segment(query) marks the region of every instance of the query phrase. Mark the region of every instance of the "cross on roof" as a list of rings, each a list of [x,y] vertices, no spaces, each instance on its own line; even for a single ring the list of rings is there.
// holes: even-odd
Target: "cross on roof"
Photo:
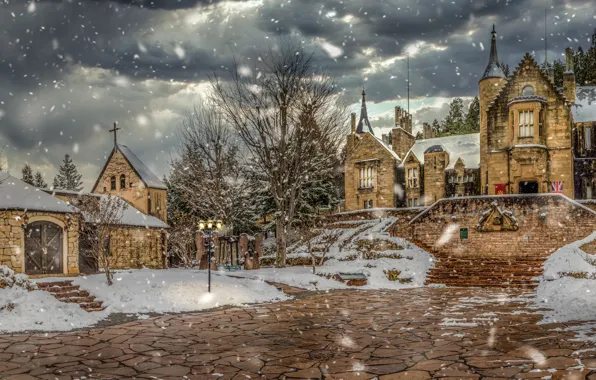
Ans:
[[[111,133],[112,131],[114,134],[114,146],[118,145],[117,144],[117,131],[121,129],[117,127],[117,123],[114,123],[114,128],[108,131]]]

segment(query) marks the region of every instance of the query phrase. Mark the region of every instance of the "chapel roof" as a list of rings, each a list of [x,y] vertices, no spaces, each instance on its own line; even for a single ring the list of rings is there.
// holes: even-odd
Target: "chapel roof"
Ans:
[[[44,191],[4,172],[0,171],[0,210],[17,210],[40,211],[60,213],[71,213],[76,212],[69,204],[48,194]]]

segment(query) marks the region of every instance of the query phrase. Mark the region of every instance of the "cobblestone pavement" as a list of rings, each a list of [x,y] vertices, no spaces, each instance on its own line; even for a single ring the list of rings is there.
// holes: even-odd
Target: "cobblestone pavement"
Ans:
[[[535,324],[542,318],[535,310],[527,307],[527,298],[519,293],[488,289],[420,288],[400,291],[338,291],[286,302],[206,312],[163,316],[105,328],[66,333],[0,335],[0,372],[4,378],[31,379],[110,378],[233,379],[278,378],[415,380],[432,378],[457,379],[537,378],[568,379],[596,379],[596,351],[596,344],[574,341],[577,331],[568,331],[569,327],[584,328],[589,324]]]

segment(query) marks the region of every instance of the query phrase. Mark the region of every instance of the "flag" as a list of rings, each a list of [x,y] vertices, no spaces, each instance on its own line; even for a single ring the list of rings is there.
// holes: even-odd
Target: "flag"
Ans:
[[[555,182],[551,182],[552,190],[553,193],[563,193],[563,181],[553,181]]]
[[[495,194],[498,195],[502,195],[507,194],[506,185],[507,184],[495,184]]]

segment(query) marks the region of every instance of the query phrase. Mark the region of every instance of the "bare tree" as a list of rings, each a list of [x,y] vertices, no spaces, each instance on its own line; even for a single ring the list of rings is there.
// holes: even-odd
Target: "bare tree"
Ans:
[[[193,260],[195,259],[196,251],[195,242],[196,228],[196,224],[189,220],[181,220],[179,217],[174,224],[173,222],[168,232],[168,238],[170,253],[175,256],[184,267],[186,269],[193,266]],[[190,219],[186,217],[183,219]]]
[[[237,63],[229,72],[231,79],[224,83],[215,73],[211,78],[212,100],[229,123],[234,126],[245,146],[249,155],[248,159],[256,169],[265,174],[276,206],[275,216],[277,247],[277,267],[286,266],[287,236],[293,222],[301,192],[315,176],[336,170],[335,160],[321,152],[340,148],[342,127],[346,125],[347,115],[337,96],[335,81],[315,64],[312,53],[307,53],[300,43],[285,40],[278,49],[270,48],[267,54],[261,56],[252,72]]]
[[[306,246],[307,252],[311,258],[313,274],[316,274],[316,265],[321,266],[324,264],[326,255],[329,251],[331,247],[338,239],[342,232],[340,231],[328,229],[323,229],[305,224],[301,226],[301,227],[298,233],[300,234],[300,241]],[[316,256],[316,252],[321,252],[320,256]],[[316,245],[316,249],[312,247]]]
[[[84,221],[81,231],[84,244],[89,248],[89,252],[99,267],[105,274],[109,286],[113,284],[112,279],[113,275],[111,269],[118,259],[118,252],[114,251],[110,249],[110,241],[116,230],[121,227],[121,223],[126,209],[129,205],[123,200],[116,196],[108,194],[99,196],[91,195],[87,195],[80,197],[77,201],[72,203],[82,212]]]
[[[216,111],[209,104],[201,103],[194,108],[194,112],[188,114],[178,131],[178,150],[180,158],[173,162],[171,175],[168,181],[173,186],[184,204],[194,216],[205,219],[215,217],[222,220],[226,226],[237,230],[246,228],[252,219],[248,205],[248,194],[245,173],[241,164],[239,147],[234,131]]]

